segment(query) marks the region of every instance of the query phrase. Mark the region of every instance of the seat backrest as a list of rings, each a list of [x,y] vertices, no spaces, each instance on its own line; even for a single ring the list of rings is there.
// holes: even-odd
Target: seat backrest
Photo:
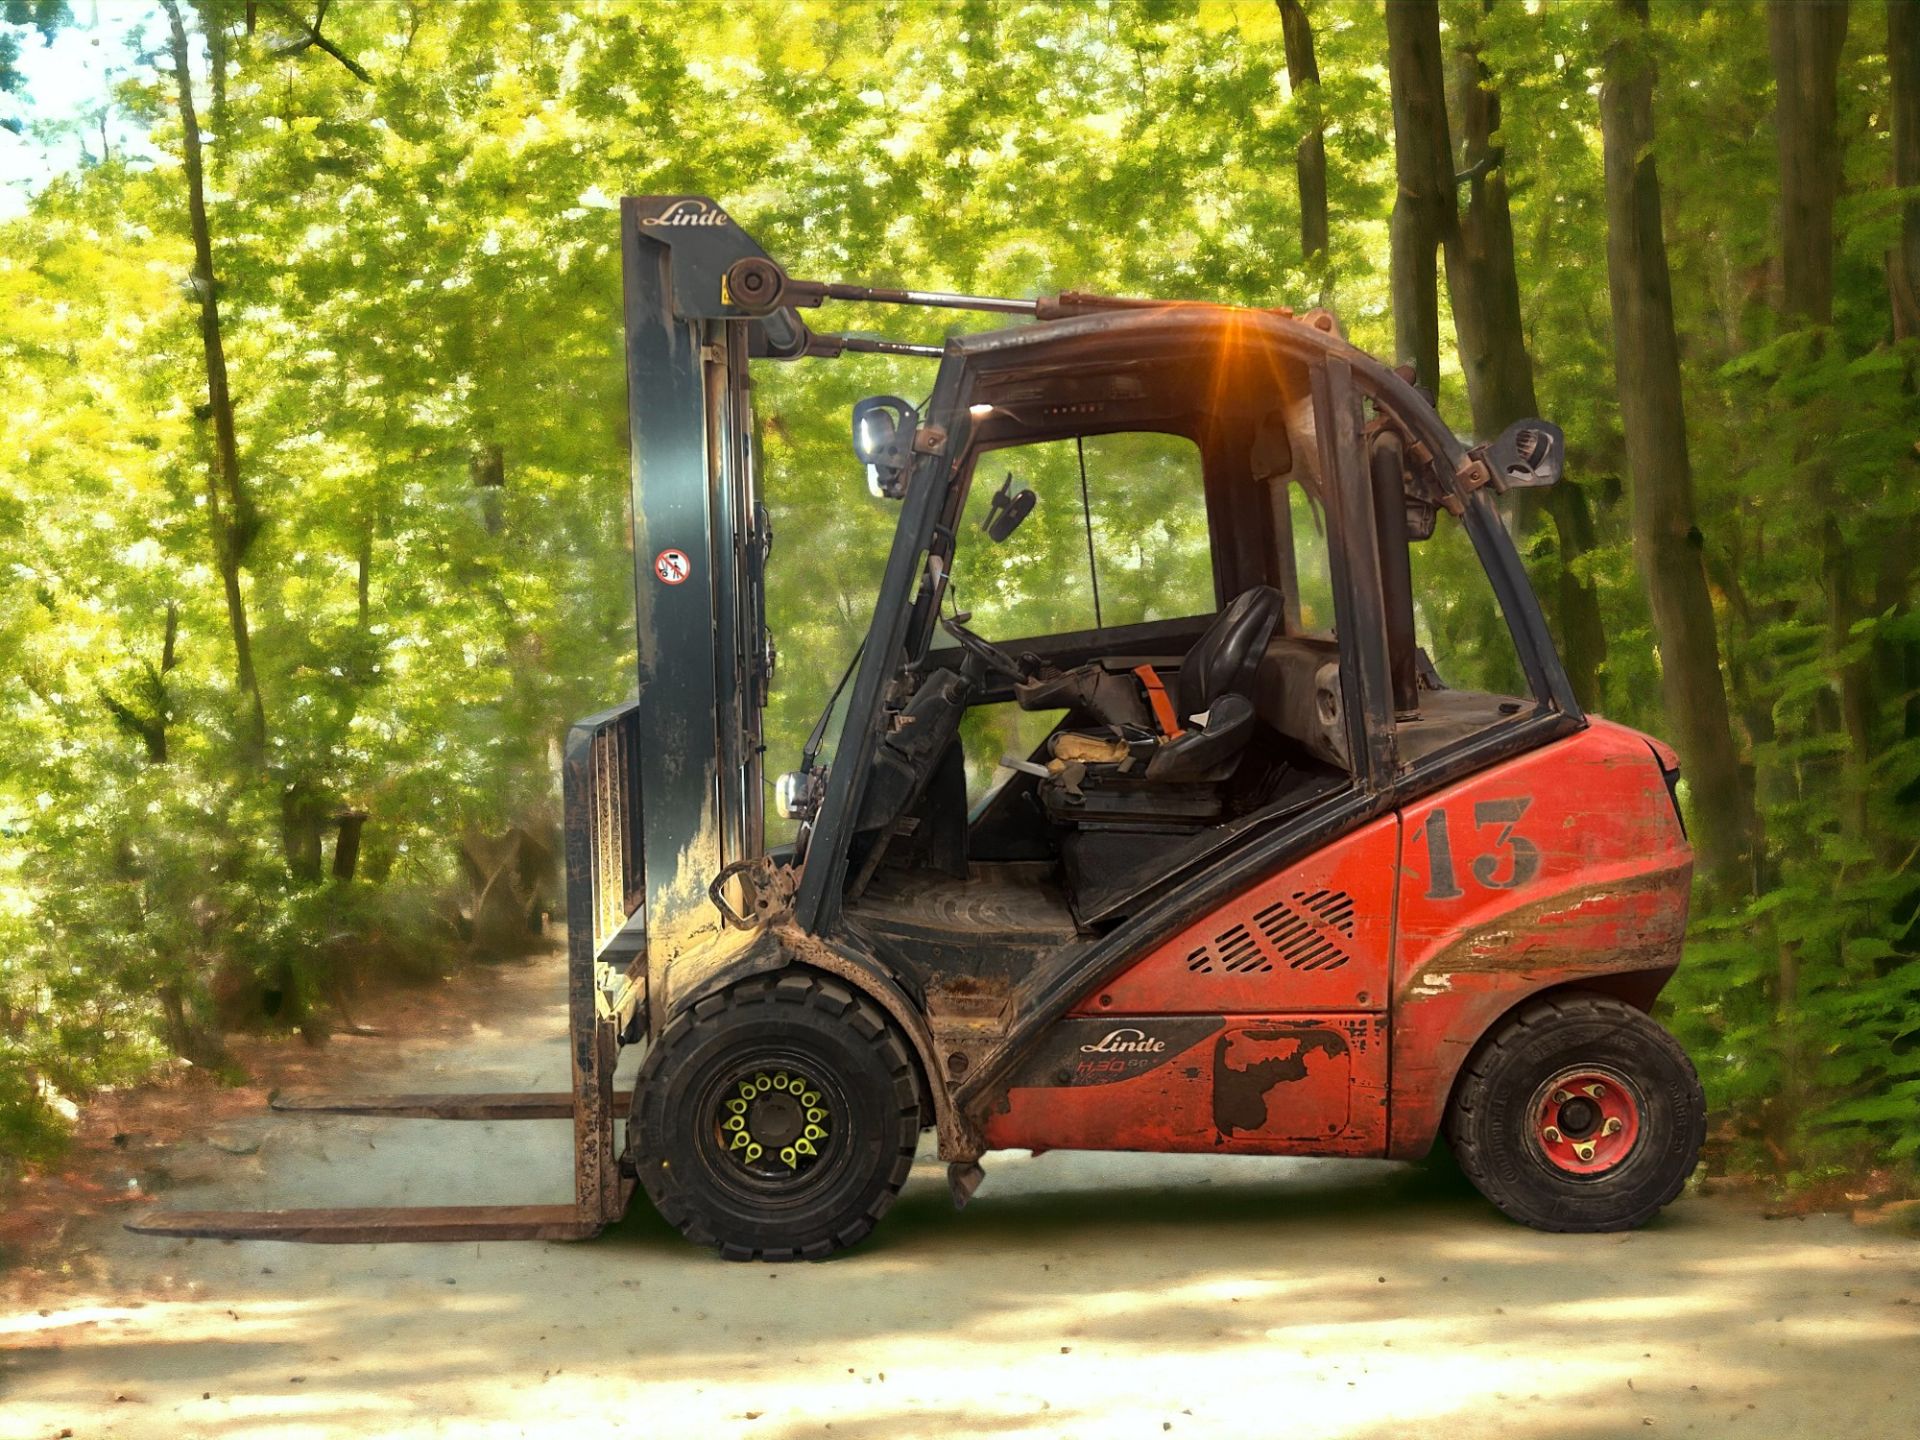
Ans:
[[[1184,658],[1179,671],[1175,689],[1181,723],[1185,724],[1191,715],[1207,710],[1216,698],[1232,692],[1252,697],[1255,674],[1270,638],[1284,613],[1281,593],[1271,586],[1259,585],[1242,592],[1224,608]]]

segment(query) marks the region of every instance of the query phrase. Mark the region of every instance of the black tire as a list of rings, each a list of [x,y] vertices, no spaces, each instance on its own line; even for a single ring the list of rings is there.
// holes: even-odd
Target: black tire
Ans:
[[[889,1209],[911,1169],[920,1130],[920,1075],[906,1044],[878,1009],[845,985],[811,972],[793,971],[747,981],[699,1002],[670,1023],[643,1062],[634,1093],[630,1147],[639,1179],[659,1213],[691,1240],[733,1260],[815,1260],[860,1241]],[[819,1117],[801,1136],[788,1133],[798,1118]],[[795,1156],[786,1146],[815,1144],[817,1148]]]
[[[1444,1128],[1458,1163],[1476,1188],[1509,1216],[1533,1228],[1555,1232],[1617,1231],[1641,1226],[1677,1196],[1695,1168],[1705,1133],[1705,1100],[1695,1069],[1676,1039],[1644,1013],[1610,997],[1574,993],[1533,1000],[1505,1020],[1481,1043],[1455,1087]]]

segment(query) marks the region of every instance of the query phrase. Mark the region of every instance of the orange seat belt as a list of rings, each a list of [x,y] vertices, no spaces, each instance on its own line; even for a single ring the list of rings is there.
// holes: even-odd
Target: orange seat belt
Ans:
[[[1185,733],[1162,680],[1151,665],[1143,664],[1134,668],[1133,673],[1143,684],[1153,714],[1165,738],[1171,740]]]

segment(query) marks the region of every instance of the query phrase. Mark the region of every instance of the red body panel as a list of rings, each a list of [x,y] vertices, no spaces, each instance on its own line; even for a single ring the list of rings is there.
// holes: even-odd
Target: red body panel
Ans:
[[[1053,1148],[1247,1153],[1379,1155],[1386,1140],[1386,1025],[1378,1014],[1070,1018],[1054,1028],[1042,1053],[1014,1080],[1005,1108],[989,1116],[985,1129],[990,1148]],[[1112,1045],[1164,1045],[1164,1050],[1146,1052],[1102,1049]]]
[[[1400,825],[1395,815],[1368,824],[1232,900],[1161,945],[1075,1009],[1075,1014],[1274,1014],[1307,1011],[1378,1011],[1388,1004]]]
[[[1387,815],[1245,892],[1151,951],[1109,985],[1087,997],[1015,1081],[1005,1110],[990,1117],[986,1133],[991,1146],[1378,1155],[1386,1143],[1386,1008],[1390,992],[1399,820]],[[1089,1049],[1125,1031],[1118,1044],[1166,1044],[1165,1052]]]
[[[990,1147],[1409,1156],[1432,1144],[1458,1069],[1490,1024],[1533,992],[1580,980],[1648,1004],[1677,962],[1687,914],[1691,859],[1654,749],[1636,733],[1598,720],[1581,733],[1488,769],[1337,840],[1243,893],[1150,951],[1060,1022],[1023,1066],[985,1128]]]
[[[1392,1020],[1393,1072],[1390,1154],[1419,1156],[1432,1144],[1459,1068],[1487,1027],[1526,996],[1556,985],[1605,977],[1600,987],[1647,1005],[1678,963],[1688,910],[1692,859],[1662,772],[1646,737],[1597,719],[1586,731],[1468,778],[1405,809]]]

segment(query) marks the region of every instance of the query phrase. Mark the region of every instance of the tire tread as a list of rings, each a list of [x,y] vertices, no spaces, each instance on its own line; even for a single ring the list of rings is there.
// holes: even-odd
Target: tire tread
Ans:
[[[1668,1048],[1692,1078],[1693,1152],[1704,1139],[1704,1096],[1692,1064],[1676,1040],[1641,1011],[1613,997],[1581,992],[1546,995],[1527,1002],[1498,1026],[1474,1053],[1461,1075],[1447,1110],[1442,1130],[1462,1171],[1480,1192],[1509,1217],[1550,1234],[1635,1229],[1678,1197],[1690,1174],[1679,1170],[1653,1200],[1602,1226],[1557,1221],[1522,1213],[1497,1179],[1489,1158],[1464,1120],[1477,1113],[1520,1038],[1550,1024],[1589,1021],[1612,1025],[1633,1025]]]
[[[643,1060],[634,1091],[633,1133],[643,1133],[640,1110],[652,1083],[722,1017],[740,1009],[763,1004],[804,1005],[842,1023],[881,1058],[898,1104],[900,1140],[880,1191],[861,1214],[827,1237],[804,1245],[748,1245],[721,1239],[693,1196],[664,1166],[639,1165],[642,1183],[657,1212],[692,1243],[713,1250],[727,1260],[777,1262],[820,1259],[860,1242],[889,1210],[908,1177],[917,1148],[922,1106],[921,1077],[911,1052],[883,1012],[844,983],[804,970],[791,970],[774,977],[755,977],[701,1000],[673,1019]]]

